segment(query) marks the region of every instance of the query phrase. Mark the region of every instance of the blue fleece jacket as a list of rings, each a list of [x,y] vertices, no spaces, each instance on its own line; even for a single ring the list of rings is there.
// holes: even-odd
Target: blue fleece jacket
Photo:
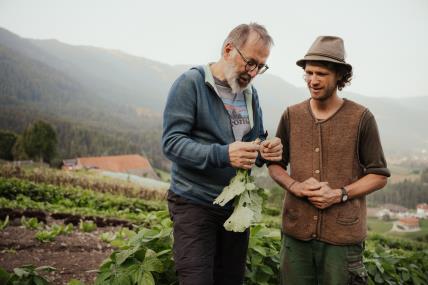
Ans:
[[[236,170],[231,167],[228,152],[228,144],[235,142],[229,115],[221,99],[218,95],[209,66],[199,66],[190,69],[179,77],[173,84],[169,93],[163,117],[163,125],[162,148],[166,157],[172,161],[171,190],[178,195],[200,204],[212,205],[213,201],[236,174]],[[250,122],[251,130],[243,137],[242,141],[252,141],[257,138],[265,139],[265,135],[262,120],[262,113],[255,87],[249,86],[244,91]],[[258,166],[262,164],[259,159]]]

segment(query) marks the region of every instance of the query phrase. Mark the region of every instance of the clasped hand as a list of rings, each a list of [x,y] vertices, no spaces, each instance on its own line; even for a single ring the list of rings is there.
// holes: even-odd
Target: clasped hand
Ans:
[[[332,189],[328,184],[328,182],[319,182],[316,178],[311,177],[303,182],[298,182],[293,184],[289,190],[296,196],[301,197],[306,197],[310,203],[312,203],[316,208],[321,209],[325,209],[336,203],[340,202],[341,193],[341,189]]]

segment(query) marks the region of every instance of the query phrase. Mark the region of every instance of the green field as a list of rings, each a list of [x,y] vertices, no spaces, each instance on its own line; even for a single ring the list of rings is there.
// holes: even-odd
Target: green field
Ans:
[[[391,230],[393,223],[392,221],[384,221],[380,219],[376,218],[368,218],[367,221],[368,228],[369,232],[383,234]]]
[[[420,220],[420,226],[421,230],[416,232],[391,232],[392,227],[394,221],[384,221],[377,218],[370,217],[372,218],[368,218],[367,222],[369,233],[378,234],[382,234],[387,236],[403,238],[418,241],[428,242],[428,220],[424,219]]]

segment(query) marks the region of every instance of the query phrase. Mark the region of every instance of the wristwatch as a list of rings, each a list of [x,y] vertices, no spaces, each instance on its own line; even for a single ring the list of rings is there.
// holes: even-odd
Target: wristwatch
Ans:
[[[345,187],[342,187],[341,190],[342,191],[341,196],[341,201],[342,203],[347,201],[349,197],[348,194],[348,193]]]

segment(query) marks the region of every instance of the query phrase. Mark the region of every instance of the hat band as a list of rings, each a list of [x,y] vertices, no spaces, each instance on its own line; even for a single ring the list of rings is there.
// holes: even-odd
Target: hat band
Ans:
[[[344,59],[332,56],[333,55],[329,55],[321,53],[309,53],[305,55],[307,56],[311,56],[313,55],[326,57],[337,60],[341,62],[345,63]]]

